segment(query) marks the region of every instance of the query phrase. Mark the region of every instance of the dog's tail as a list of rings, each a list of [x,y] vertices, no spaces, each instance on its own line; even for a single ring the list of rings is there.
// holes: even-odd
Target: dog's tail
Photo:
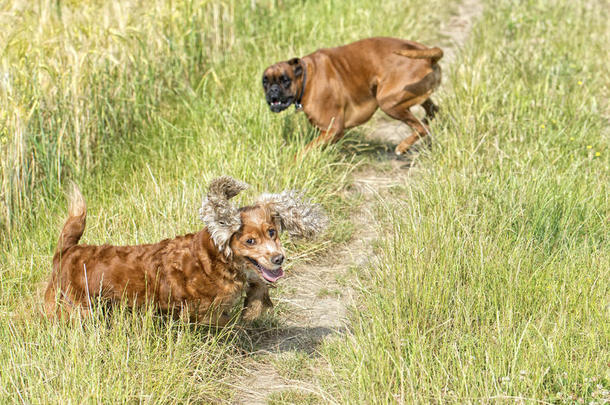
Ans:
[[[437,47],[433,48],[423,49],[403,49],[395,51],[394,53],[403,56],[414,59],[431,59],[433,64],[435,63],[443,57],[443,50]]]
[[[69,216],[64,225],[59,237],[53,260],[59,259],[66,250],[73,246],[77,245],[84,231],[86,222],[86,204],[83,196],[77,185],[72,182],[72,189],[69,195],[69,208],[68,210]]]

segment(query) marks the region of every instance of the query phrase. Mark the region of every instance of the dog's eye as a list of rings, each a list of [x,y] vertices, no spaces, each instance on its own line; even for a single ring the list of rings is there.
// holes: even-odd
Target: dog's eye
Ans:
[[[269,79],[265,76],[262,81],[263,86],[266,86],[267,85],[269,80],[267,80]]]
[[[286,86],[290,84],[291,80],[286,76],[285,75],[281,77],[281,80],[282,84]]]
[[[255,244],[255,240],[252,238],[250,238],[246,240],[246,244],[250,245],[254,245]]]
[[[275,229],[269,229],[268,233],[271,238],[273,238],[276,234],[276,233]]]

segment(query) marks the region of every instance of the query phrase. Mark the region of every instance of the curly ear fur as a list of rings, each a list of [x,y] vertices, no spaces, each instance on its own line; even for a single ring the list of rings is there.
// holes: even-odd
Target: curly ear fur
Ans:
[[[303,198],[302,194],[293,190],[291,191],[285,191],[279,194],[262,194],[257,201],[261,204],[267,204],[271,209],[278,225],[282,231],[287,231],[292,237],[301,238],[312,238],[317,234],[322,232],[328,224],[328,220],[323,210],[318,204],[314,204]]]
[[[249,186],[245,183],[228,176],[222,176],[215,179],[210,183],[207,197],[203,201],[202,206],[199,212],[201,220],[205,223],[208,230],[216,246],[226,257],[230,257],[232,253],[229,244],[232,235],[240,229],[241,225],[241,218],[238,209],[228,201]]]

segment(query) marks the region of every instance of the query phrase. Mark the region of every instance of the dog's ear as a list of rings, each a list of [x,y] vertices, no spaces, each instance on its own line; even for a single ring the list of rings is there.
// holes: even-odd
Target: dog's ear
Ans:
[[[207,196],[203,201],[202,206],[199,212],[201,220],[205,223],[215,245],[226,257],[230,257],[232,253],[229,244],[232,235],[240,229],[241,225],[241,218],[238,209],[228,201],[240,192],[248,188],[247,184],[227,176],[222,176],[213,180],[210,184]]]
[[[287,231],[292,237],[301,238],[312,238],[323,231],[328,224],[328,220],[323,210],[318,204],[314,204],[303,198],[301,194],[295,191],[285,191],[279,194],[264,194],[259,197],[258,202],[260,204],[266,205],[270,208],[275,221],[281,231]]]
[[[301,62],[301,59],[296,57],[289,60],[287,63],[293,67],[293,71],[295,78],[302,76],[303,70]]]

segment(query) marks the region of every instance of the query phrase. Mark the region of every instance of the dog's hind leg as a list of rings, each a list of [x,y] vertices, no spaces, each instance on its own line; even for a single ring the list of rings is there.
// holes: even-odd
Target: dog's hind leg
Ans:
[[[421,104],[425,111],[426,115],[423,120],[424,123],[427,124],[434,118],[436,114],[439,110],[438,106],[437,106],[432,102],[431,98],[429,98]]]
[[[427,125],[421,122],[410,110],[406,110],[406,111],[403,115],[404,119],[402,120],[413,129],[413,133],[409,136],[399,143],[395,149],[395,153],[398,155],[404,154],[414,143],[420,139],[425,137],[429,133],[429,129]]]
[[[412,99],[405,102],[389,108],[386,106],[380,106],[383,111],[390,116],[403,122],[413,129],[413,133],[402,141],[395,149],[395,153],[398,155],[404,154],[417,140],[424,137],[429,133],[429,129],[427,125],[423,123],[410,111],[410,107],[413,105],[419,104],[420,100],[416,99]],[[424,107],[426,111],[430,110],[433,115],[434,112],[435,105],[431,102]],[[422,105],[426,103],[429,99],[426,99]]]

